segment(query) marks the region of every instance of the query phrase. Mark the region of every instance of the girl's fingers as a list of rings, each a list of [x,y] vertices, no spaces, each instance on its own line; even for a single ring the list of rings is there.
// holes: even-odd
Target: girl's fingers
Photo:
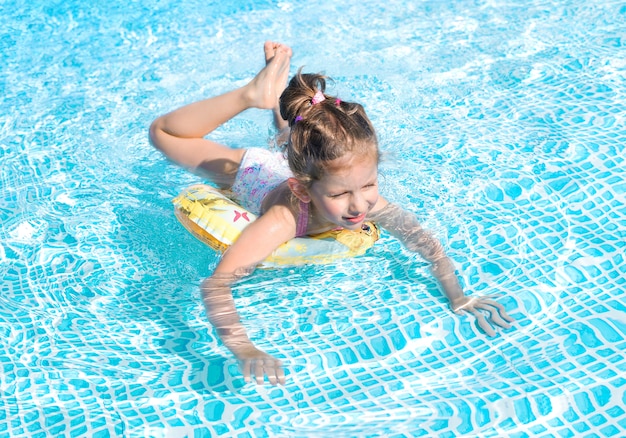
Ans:
[[[279,384],[284,385],[286,381],[285,373],[281,361],[268,356],[267,358],[247,359],[240,361],[240,366],[245,382],[249,383],[253,381],[253,375],[256,383],[260,385],[264,383],[265,376],[267,376],[270,384],[275,385]]]
[[[244,377],[244,381],[247,383],[251,383],[251,365],[250,360],[245,360],[240,362],[240,365],[242,373]]]
[[[477,311],[472,312],[475,316],[478,322],[479,327],[483,329],[486,333],[487,335],[491,337],[495,336],[495,332],[482,313],[481,313]]]
[[[261,359],[257,359],[253,362],[255,362],[254,372],[257,384],[263,384],[264,380],[265,373],[264,372],[264,361]]]
[[[501,316],[499,312],[498,314],[495,310],[491,312],[491,319],[493,323],[499,326],[507,329],[511,327]]]
[[[504,319],[510,322],[514,322],[514,318],[513,318],[507,314],[506,310],[503,305],[495,301],[488,299],[484,299],[476,301],[475,307],[490,311],[493,320],[495,321],[494,315],[498,314],[498,318],[502,317]],[[502,325],[501,323],[497,325]]]
[[[266,364],[265,371],[268,377],[270,384],[274,385],[279,384],[284,385],[285,381],[285,377],[281,362],[277,360],[273,360]]]
[[[282,385],[285,385],[286,381],[285,373],[281,363],[280,361],[276,361],[277,371],[276,376],[277,374],[278,383]]]
[[[486,299],[481,299],[477,298],[468,303],[464,306],[456,310],[455,313],[460,314],[467,312],[471,313],[475,316],[480,327],[486,332],[488,336],[495,336],[495,332],[481,311],[485,311],[489,312],[490,319],[493,324],[506,329],[512,327],[507,322],[507,321],[511,322],[515,320],[507,314],[503,305],[492,300]]]

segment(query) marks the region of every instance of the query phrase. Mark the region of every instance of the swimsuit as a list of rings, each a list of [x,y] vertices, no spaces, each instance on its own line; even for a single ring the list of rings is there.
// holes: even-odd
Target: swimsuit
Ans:
[[[283,153],[259,148],[248,148],[244,154],[233,184],[231,190],[237,202],[243,207],[256,215],[260,215],[263,200],[269,193],[293,175]],[[300,211],[297,221],[297,238],[306,234],[308,219],[308,204],[300,201]]]

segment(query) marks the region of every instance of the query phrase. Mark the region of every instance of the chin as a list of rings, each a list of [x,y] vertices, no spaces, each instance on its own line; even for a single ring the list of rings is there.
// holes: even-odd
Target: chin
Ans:
[[[344,228],[352,231],[356,231],[360,230],[364,222],[362,220],[361,222],[353,224],[345,224],[345,223],[341,226]]]

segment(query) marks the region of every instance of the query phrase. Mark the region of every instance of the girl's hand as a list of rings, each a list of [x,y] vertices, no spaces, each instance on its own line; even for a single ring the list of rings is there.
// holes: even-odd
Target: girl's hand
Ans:
[[[510,324],[505,321],[513,322],[515,320],[506,313],[503,305],[487,297],[470,297],[464,296],[451,303],[452,310],[457,314],[470,313],[476,317],[479,327],[483,329],[488,336],[495,336],[495,332],[491,326],[487,321],[481,310],[489,312],[492,323],[503,328],[510,328]]]
[[[252,375],[254,375],[257,384],[263,384],[266,375],[271,385],[279,384],[284,385],[286,380],[281,361],[258,349],[251,344],[248,344],[240,349],[235,353],[240,363],[241,370],[244,376],[244,380],[248,383],[252,381]]]

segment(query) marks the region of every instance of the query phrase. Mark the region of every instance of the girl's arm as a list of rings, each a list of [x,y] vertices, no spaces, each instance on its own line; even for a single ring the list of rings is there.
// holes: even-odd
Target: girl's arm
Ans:
[[[238,313],[233,299],[231,287],[233,282],[250,272],[259,263],[271,254],[278,246],[294,237],[296,232],[296,220],[290,209],[283,205],[275,205],[245,229],[239,238],[226,252],[211,277],[207,278],[202,285],[202,296],[208,318],[217,331],[220,338],[227,348],[239,359],[245,381],[251,381],[251,375],[255,376],[257,383],[262,384],[266,374],[271,384],[285,384],[285,375],[280,361],[256,348],[248,336]]]
[[[490,326],[483,315],[478,309],[489,310],[492,320],[496,325],[506,328],[511,327],[505,320],[514,321],[506,312],[502,305],[492,300],[481,297],[466,297],[458,280],[453,262],[446,254],[439,240],[428,231],[423,229],[417,220],[416,216],[395,204],[389,203],[382,198],[368,218],[377,223],[397,238],[410,250],[416,252],[423,258],[431,264],[430,270],[439,283],[450,304],[453,311],[459,313],[465,311],[473,314],[477,319],[480,327],[490,336],[494,336],[495,332]]]

